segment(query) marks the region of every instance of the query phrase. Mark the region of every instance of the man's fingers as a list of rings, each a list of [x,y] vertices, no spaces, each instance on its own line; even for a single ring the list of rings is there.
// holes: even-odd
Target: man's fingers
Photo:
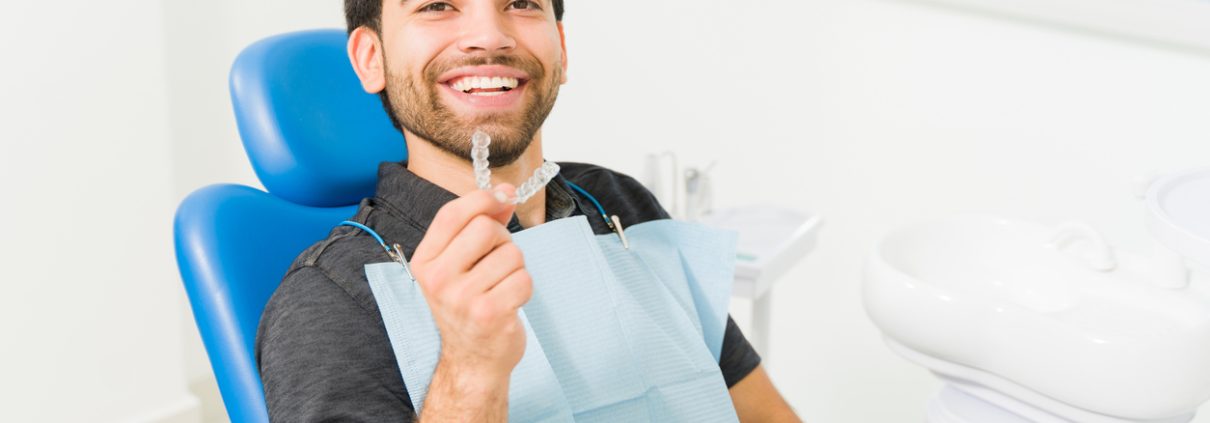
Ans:
[[[522,268],[516,270],[499,283],[490,289],[487,294],[493,301],[512,309],[520,308],[530,300],[532,293],[532,281],[531,277],[526,269]]]
[[[474,217],[450,243],[440,257],[435,260],[438,265],[447,267],[454,272],[459,273],[467,272],[499,245],[510,242],[512,237],[507,229],[496,221],[485,215],[479,215]]]
[[[502,183],[493,188],[492,195],[506,203],[504,208],[494,213],[488,213],[491,217],[503,225],[507,226],[512,217],[516,207],[511,201],[516,198],[516,188],[510,184],[506,183]]]
[[[428,261],[440,255],[475,216],[486,215],[499,222],[502,215],[507,217],[503,218],[506,225],[515,208],[512,204],[500,201],[494,191],[487,191],[477,190],[442,206],[427,229],[425,235],[413,254],[413,260]],[[499,195],[504,197],[513,191],[509,191]]]
[[[469,288],[476,292],[485,292],[491,289],[516,270],[524,268],[524,257],[519,247],[509,241],[499,245],[473,267],[468,274],[469,279],[475,281],[475,285]]]

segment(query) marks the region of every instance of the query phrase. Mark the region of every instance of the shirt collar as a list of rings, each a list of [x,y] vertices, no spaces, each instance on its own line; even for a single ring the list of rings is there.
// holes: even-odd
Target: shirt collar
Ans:
[[[389,213],[406,221],[417,229],[423,231],[428,228],[439,209],[445,204],[459,196],[409,171],[406,162],[386,162],[379,165],[376,197],[380,205],[386,205]],[[546,199],[545,216],[547,222],[578,214],[583,214],[582,207],[577,198],[566,187],[566,180],[558,173],[546,187]],[[515,215],[511,219],[508,227],[511,232],[523,230]]]

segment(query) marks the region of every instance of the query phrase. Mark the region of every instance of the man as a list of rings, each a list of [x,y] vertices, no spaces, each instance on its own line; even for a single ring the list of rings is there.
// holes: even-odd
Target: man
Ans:
[[[511,242],[510,233],[567,216],[600,214],[565,185],[569,180],[593,194],[627,226],[668,216],[651,194],[631,178],[593,165],[564,163],[560,174],[527,202],[514,206],[506,201],[543,161],[541,127],[566,79],[567,62],[562,20],[563,0],[345,0],[349,31],[348,54],[366,92],[379,93],[395,125],[403,132],[410,160],[381,165],[376,197],[364,200],[352,220],[368,225],[392,243],[400,244],[428,301],[441,336],[441,352],[420,421],[506,421],[509,376],[524,352],[525,336],[516,312],[530,298],[532,286],[519,249]],[[380,245],[359,229],[341,227],[300,255],[267,305],[258,332],[256,351],[270,414],[274,421],[412,421],[416,418],[382,320],[362,266],[387,260]],[[772,386],[755,352],[729,318],[719,365],[738,416],[745,421],[798,421],[792,411]],[[477,128],[493,137],[489,150],[494,191],[477,190],[470,161],[470,139]],[[588,219],[597,235],[611,232],[601,219]]]

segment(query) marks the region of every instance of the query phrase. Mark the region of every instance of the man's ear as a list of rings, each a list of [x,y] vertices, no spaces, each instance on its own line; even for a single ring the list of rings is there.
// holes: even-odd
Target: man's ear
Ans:
[[[562,58],[561,65],[563,69],[562,76],[560,84],[565,84],[567,81],[567,75],[568,63],[566,43],[566,39],[564,31],[563,23],[560,21],[556,23],[559,34],[562,51]]]
[[[385,87],[385,72],[382,45],[377,33],[366,26],[361,26],[350,34],[347,45],[347,52],[353,68],[366,92],[372,94],[381,92]]]

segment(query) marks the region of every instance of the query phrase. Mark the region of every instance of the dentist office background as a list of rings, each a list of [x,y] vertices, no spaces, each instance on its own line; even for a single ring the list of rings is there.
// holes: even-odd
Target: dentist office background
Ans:
[[[811,212],[827,219],[815,249],[780,279],[773,293],[767,351],[771,375],[788,401],[808,420],[823,422],[923,422],[927,404],[944,386],[934,375],[890,350],[862,305],[862,265],[883,236],[912,223],[971,211],[1047,223],[1083,220],[1123,251],[1149,252],[1152,247],[1139,187],[1155,175],[1210,165],[1210,36],[1173,28],[1207,10],[1202,0],[1144,2],[1172,16],[1120,13],[1131,1],[1066,2],[1095,12],[1062,14],[1055,9],[997,10],[994,1],[939,0],[943,6],[907,1],[766,1],[666,0],[646,2],[569,2],[566,18],[571,78],[545,128],[548,158],[594,162],[640,177],[647,154],[673,150],[682,164],[714,164],[710,171],[715,208],[761,204]],[[0,215],[10,225],[1,244],[5,292],[0,297],[0,333],[5,334],[0,364],[0,421],[223,421],[224,415],[173,264],[170,218],[177,203],[191,190],[217,181],[258,185],[238,142],[226,89],[226,72],[239,49],[262,37],[296,29],[343,26],[339,2],[269,0],[190,3],[118,0],[107,2],[25,2],[0,5],[0,112],[0,185],[4,200]],[[1189,292],[1207,291],[1207,269],[1195,269]],[[737,299],[732,311],[747,329],[751,304]],[[1121,17],[1134,15],[1152,23],[1135,25]],[[1210,421],[1205,406],[1195,422]]]

